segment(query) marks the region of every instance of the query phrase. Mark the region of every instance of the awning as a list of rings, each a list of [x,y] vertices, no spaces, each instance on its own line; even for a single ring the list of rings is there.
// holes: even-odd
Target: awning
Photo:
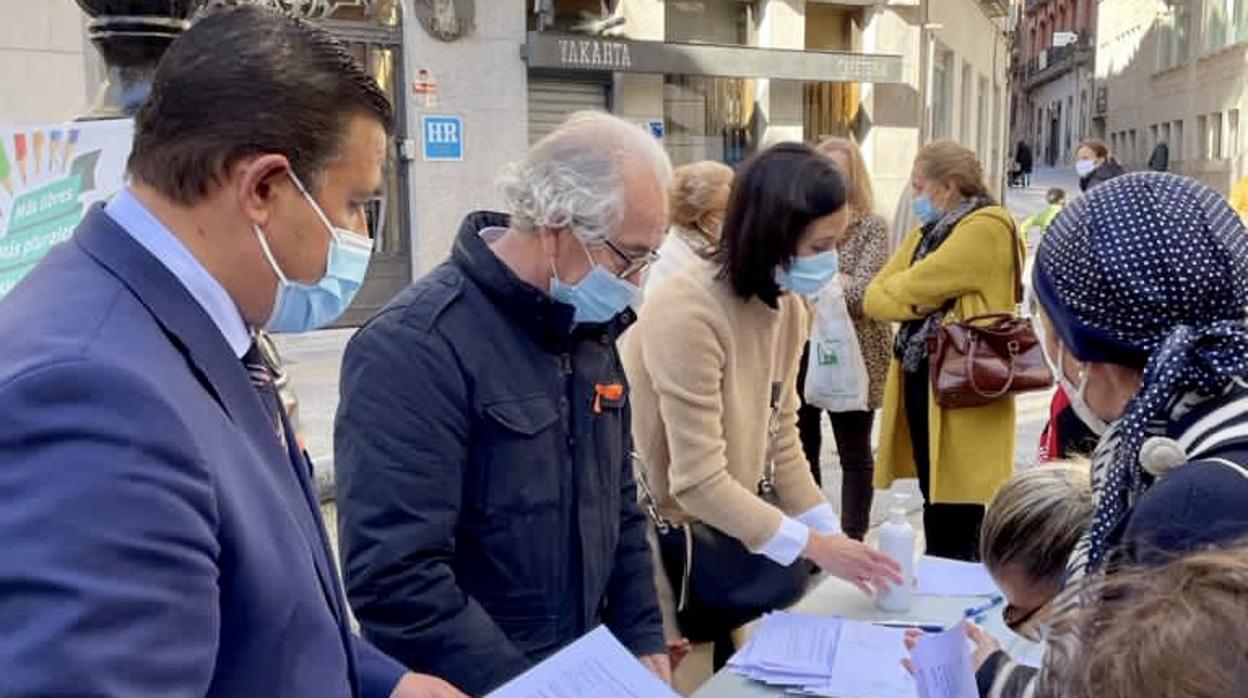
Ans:
[[[903,56],[891,55],[761,48],[708,44],[655,42],[544,32],[530,32],[522,53],[530,68],[588,72],[624,72],[790,80],[808,82],[850,82],[903,83]]]

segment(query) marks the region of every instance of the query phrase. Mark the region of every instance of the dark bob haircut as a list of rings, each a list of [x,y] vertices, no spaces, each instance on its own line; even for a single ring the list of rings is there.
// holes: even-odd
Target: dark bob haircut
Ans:
[[[809,146],[797,143],[781,143],[759,153],[745,164],[734,181],[722,230],[721,245],[716,260],[720,267],[719,278],[728,280],[737,296],[747,301],[754,297],[775,308],[781,291],[774,278],[777,267],[787,268],[795,254],[802,236],[814,221],[837,212],[847,204],[847,194],[844,182],[830,160]]]

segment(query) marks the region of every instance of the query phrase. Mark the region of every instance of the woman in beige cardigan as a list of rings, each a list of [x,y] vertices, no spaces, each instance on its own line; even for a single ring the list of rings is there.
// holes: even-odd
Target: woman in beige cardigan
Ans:
[[[800,294],[815,292],[837,275],[837,248],[849,223],[845,187],[830,161],[804,145],[783,143],[763,152],[745,166],[735,181],[723,229],[720,252],[713,261],[697,263],[658,287],[641,309],[639,320],[624,341],[622,356],[632,390],[634,439],[661,514],[674,522],[698,520],[742,542],[752,552],[787,566],[800,556],[869,593],[889,583],[901,583],[896,562],[841,533],[838,518],[811,475],[798,438],[796,381],[800,356],[809,331],[809,318]],[[656,575],[669,640],[678,639],[672,590],[660,568]],[[774,458],[779,509],[755,495],[768,457]],[[772,444],[767,436],[773,386],[780,387],[780,428]]]

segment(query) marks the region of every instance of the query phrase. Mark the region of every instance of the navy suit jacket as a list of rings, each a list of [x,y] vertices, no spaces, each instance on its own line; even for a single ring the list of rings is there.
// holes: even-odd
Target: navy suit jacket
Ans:
[[[55,248],[0,305],[0,696],[307,698],[387,698],[404,669],[352,633],[304,456],[281,445],[243,367],[216,326],[175,277],[98,207],[89,213],[70,242]]]

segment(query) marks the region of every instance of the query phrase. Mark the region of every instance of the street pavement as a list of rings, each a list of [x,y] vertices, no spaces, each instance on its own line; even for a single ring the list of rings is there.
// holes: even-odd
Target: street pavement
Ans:
[[[333,420],[338,401],[338,379],[342,353],[354,330],[328,330],[302,335],[277,335],[276,340],[300,403],[300,433],[315,464],[318,484],[324,500],[332,499],[333,463]],[[1018,220],[1046,207],[1045,194],[1049,187],[1061,187],[1067,191],[1068,201],[1078,195],[1077,181],[1073,171],[1044,168],[1034,173],[1030,188],[1010,188],[1005,195],[1007,209]],[[1017,469],[1029,467],[1035,463],[1039,435],[1047,419],[1049,398],[1048,394],[1034,394],[1018,398],[1018,419],[1015,461]],[[840,470],[830,426],[825,419],[822,461],[824,488],[833,504],[839,509],[840,497]],[[918,514],[921,504],[916,481],[899,481],[894,491],[909,494],[908,507],[918,528]],[[872,517],[873,527],[884,519],[890,504],[888,494],[881,492],[877,495]],[[1040,235],[1037,231],[1029,238],[1029,250],[1033,251]]]

